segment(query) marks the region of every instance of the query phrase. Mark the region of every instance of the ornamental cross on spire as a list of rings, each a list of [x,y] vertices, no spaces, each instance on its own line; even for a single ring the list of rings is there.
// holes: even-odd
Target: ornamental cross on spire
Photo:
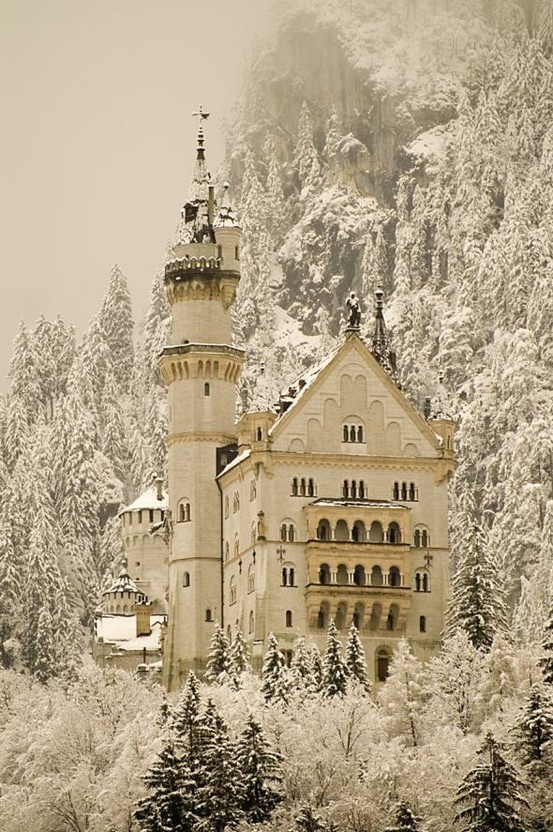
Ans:
[[[198,142],[201,148],[203,145],[203,121],[207,119],[210,115],[208,112],[204,112],[202,104],[200,104],[198,110],[192,113],[192,117],[196,117],[199,119],[198,132]]]

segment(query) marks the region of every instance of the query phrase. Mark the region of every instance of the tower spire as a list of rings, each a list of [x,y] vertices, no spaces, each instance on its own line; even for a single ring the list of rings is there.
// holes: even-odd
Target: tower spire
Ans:
[[[212,224],[213,218],[212,191],[211,176],[206,164],[205,147],[205,141],[203,123],[209,117],[209,113],[204,111],[201,103],[199,107],[192,115],[199,120],[197,137],[196,158],[187,201],[181,211],[181,216],[176,231],[173,249],[177,246],[190,243],[213,242],[214,238]]]
[[[372,340],[371,351],[380,364],[397,383],[396,357],[390,346],[383,312],[384,308],[384,292],[380,284],[375,291],[376,310],[375,311],[375,323]]]

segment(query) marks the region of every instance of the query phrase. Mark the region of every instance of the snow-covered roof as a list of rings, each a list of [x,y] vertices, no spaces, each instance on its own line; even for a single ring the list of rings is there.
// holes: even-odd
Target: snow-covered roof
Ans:
[[[324,498],[319,498],[309,505],[324,506],[334,506],[345,507],[349,506],[358,507],[368,507],[392,509],[406,509],[410,510],[410,508],[400,503],[385,500],[363,499],[341,498],[336,499]]]
[[[219,477],[223,474],[231,470],[243,461],[249,457],[252,449],[248,448],[238,455],[226,465],[224,469],[220,472]]]
[[[136,585],[132,580],[124,565],[119,574],[108,588],[103,594],[105,595],[117,592],[128,592],[137,594],[141,594]]]
[[[95,629],[97,639],[103,639],[103,641],[115,644],[118,648],[126,651],[141,650],[145,648],[149,650],[159,649],[161,628],[166,619],[164,615],[150,615],[150,622],[151,633],[147,635],[136,636],[136,615],[116,615],[104,614],[95,619]]]
[[[157,509],[166,510],[168,506],[168,495],[166,491],[162,490],[162,499],[159,501],[157,494],[157,486],[153,486],[149,488],[132,503],[121,511],[120,513],[131,511],[138,511],[146,509]]]

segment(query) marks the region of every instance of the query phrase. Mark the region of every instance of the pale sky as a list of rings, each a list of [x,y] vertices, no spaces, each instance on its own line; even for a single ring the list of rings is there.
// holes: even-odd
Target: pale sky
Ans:
[[[2,117],[0,135],[0,270],[3,291],[0,306],[0,389],[4,389],[11,344],[21,319],[32,325],[40,314],[54,318],[58,313],[82,330],[101,303],[112,265],[117,262],[128,278],[138,319],[146,307],[151,279],[161,264],[167,240],[171,237],[187,192],[194,156],[196,122],[190,115],[200,103],[213,114],[206,125],[208,159],[213,173],[223,156],[222,122],[238,93],[244,63],[251,41],[267,27],[269,0],[0,0],[0,97]]]

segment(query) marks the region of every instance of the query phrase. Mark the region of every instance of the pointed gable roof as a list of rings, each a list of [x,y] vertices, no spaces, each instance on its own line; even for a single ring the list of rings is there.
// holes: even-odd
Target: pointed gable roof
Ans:
[[[398,404],[405,415],[435,449],[439,447],[439,438],[382,366],[356,332],[349,330],[342,345],[314,368],[310,370],[297,380],[301,389],[286,411],[279,417],[270,430],[270,434],[275,440],[287,431],[300,411],[304,409],[334,371],[349,354],[353,354],[363,362],[374,376],[380,381]]]

